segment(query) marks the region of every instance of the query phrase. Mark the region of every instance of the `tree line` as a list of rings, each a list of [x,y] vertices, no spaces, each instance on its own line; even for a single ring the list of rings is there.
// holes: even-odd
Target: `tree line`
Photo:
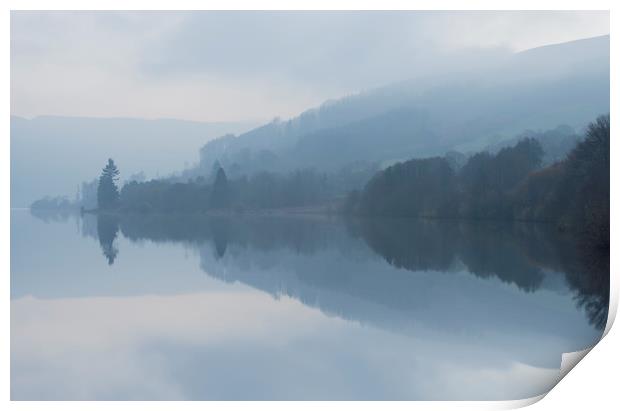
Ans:
[[[279,174],[268,172],[262,172],[249,176],[243,176],[233,180],[229,179],[224,169],[216,162],[211,177],[200,176],[185,182],[178,182],[161,179],[152,180],[144,182],[132,181],[123,185],[121,189],[117,187],[115,179],[119,172],[111,158],[99,178],[98,201],[98,209],[102,211],[138,212],[176,212],[187,213],[213,211],[242,211],[252,209],[266,209],[305,206],[328,202],[332,199],[336,191],[333,181],[326,175],[310,169],[304,170],[297,170],[288,174]]]
[[[364,216],[486,219],[540,221],[554,223],[562,229],[579,229],[598,247],[609,247],[609,139],[610,125],[609,114],[598,118],[588,126],[585,138],[562,160],[543,167],[544,151],[538,139],[526,136],[513,146],[505,147],[496,152],[483,151],[467,158],[450,155],[400,162],[368,176],[363,188],[350,191],[340,206],[344,214]],[[178,212],[235,211],[297,207],[329,203],[339,197],[352,179],[350,174],[326,174],[312,169],[298,170],[285,174],[262,172],[229,179],[223,167],[216,160],[210,176],[198,176],[185,181],[158,179],[147,181],[133,180],[118,188],[119,169],[110,158],[96,183],[97,208],[102,211],[136,212]],[[92,202],[94,183],[82,184],[82,191]]]
[[[344,206],[345,213],[366,216],[456,218],[542,221],[556,224],[562,229],[575,229],[586,235],[589,242],[599,248],[609,248],[610,121],[609,114],[598,118],[587,127],[586,137],[564,159],[546,167],[541,167],[544,153],[539,142],[531,138],[522,139],[515,146],[503,148],[496,154],[482,152],[471,156],[462,168],[455,168],[446,158],[440,157],[411,160],[393,165],[379,172],[360,191],[352,191],[348,196]]]

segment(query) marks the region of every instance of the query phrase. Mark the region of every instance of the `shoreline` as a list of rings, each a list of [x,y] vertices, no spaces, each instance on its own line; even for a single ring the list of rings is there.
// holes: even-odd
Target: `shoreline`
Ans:
[[[350,219],[381,220],[418,220],[493,223],[507,223],[533,224],[551,226],[561,232],[571,231],[569,226],[563,227],[556,223],[546,220],[524,219],[483,218],[465,217],[417,216],[364,215],[344,213],[336,207],[323,205],[319,206],[289,207],[282,208],[241,210],[211,210],[196,212],[170,211],[172,212],[152,211],[143,212],[134,210],[108,210],[72,208],[68,209],[48,209],[18,208],[14,210],[35,210],[40,212],[59,213],[67,213],[99,215],[131,216],[196,216],[219,217],[270,216],[280,217],[291,216],[309,216],[338,217]]]

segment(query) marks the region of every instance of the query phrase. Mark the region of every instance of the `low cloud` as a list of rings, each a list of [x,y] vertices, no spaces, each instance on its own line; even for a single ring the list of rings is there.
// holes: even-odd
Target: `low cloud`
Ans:
[[[11,113],[23,116],[50,115],[161,117],[211,121],[227,121],[269,119],[276,116],[289,117],[326,100],[392,82],[461,67],[474,69],[508,53],[533,47],[609,33],[609,14],[605,12],[218,12],[42,12],[17,11],[11,13]]]

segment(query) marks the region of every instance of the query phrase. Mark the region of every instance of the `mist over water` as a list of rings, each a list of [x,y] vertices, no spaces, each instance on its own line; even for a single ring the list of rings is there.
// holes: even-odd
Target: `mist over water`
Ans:
[[[549,389],[557,378],[562,353],[579,350],[594,344],[602,333],[608,308],[608,267],[600,267],[575,252],[574,240],[542,225],[393,219],[344,219],[322,216],[255,216],[219,217],[171,215],[121,216],[32,215],[27,211],[12,211],[11,290],[12,399],[516,399],[537,395]]]
[[[610,197],[610,46],[609,11],[33,11],[12,11],[11,16],[11,399],[16,400],[513,400],[545,394],[558,382],[562,353],[585,350],[598,342],[606,325],[609,305]]]

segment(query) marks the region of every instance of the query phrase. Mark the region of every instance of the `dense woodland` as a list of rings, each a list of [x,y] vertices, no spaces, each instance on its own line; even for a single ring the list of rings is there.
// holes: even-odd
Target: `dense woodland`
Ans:
[[[572,229],[584,232],[592,243],[599,247],[609,247],[610,121],[608,115],[600,117],[588,126],[586,137],[564,159],[546,167],[541,167],[544,152],[539,142],[531,138],[523,139],[514,146],[501,149],[497,154],[482,152],[472,156],[462,168],[455,169],[446,158],[415,159],[393,165],[376,174],[361,191],[354,191],[349,195],[344,208],[347,213],[370,216],[452,218],[492,219],[538,221],[554,223],[563,229]]]
[[[268,172],[261,172],[251,176],[230,180],[223,168],[217,166],[210,178],[196,178],[184,183],[161,180],[153,180],[146,182],[132,182],[123,186],[119,196],[121,210],[136,212],[180,212],[233,211],[240,212],[246,210],[267,209],[306,206],[330,201],[335,193],[332,181],[325,175],[312,170],[299,170],[285,175]]]

